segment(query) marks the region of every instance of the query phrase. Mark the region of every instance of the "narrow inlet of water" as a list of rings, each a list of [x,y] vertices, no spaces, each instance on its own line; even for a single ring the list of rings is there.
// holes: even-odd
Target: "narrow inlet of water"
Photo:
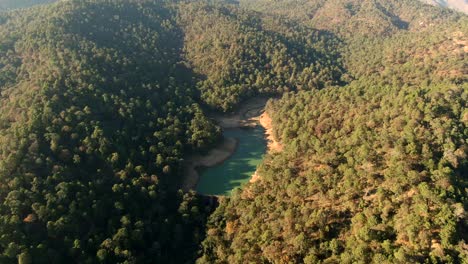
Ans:
[[[224,137],[232,137],[238,139],[238,147],[231,157],[222,163],[216,166],[208,168],[201,168],[199,171],[200,175],[200,179],[196,189],[199,193],[207,195],[224,195],[229,196],[232,190],[241,186],[245,183],[249,181],[256,170],[256,168],[261,162],[266,152],[266,148],[267,142],[264,135],[265,131],[260,125],[253,128],[243,128],[227,129],[224,133]]]

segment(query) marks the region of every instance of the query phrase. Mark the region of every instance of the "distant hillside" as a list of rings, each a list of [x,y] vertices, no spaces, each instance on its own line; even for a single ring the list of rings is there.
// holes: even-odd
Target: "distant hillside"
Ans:
[[[3,10],[7,10],[11,9],[22,8],[31,6],[39,4],[51,3],[57,1],[55,0],[0,0],[0,11]]]
[[[441,24],[450,19],[454,19],[454,15],[450,14],[447,10],[433,8],[418,1],[410,0],[403,0],[399,1],[391,0],[385,1],[379,0],[373,1],[343,0],[328,1],[322,0],[311,1],[307,0],[290,0],[278,1],[258,0],[254,1],[250,0],[240,0],[240,5],[257,11],[266,14],[284,17],[295,21],[308,27],[332,32],[346,38],[350,37],[371,36],[388,36],[403,31],[417,32],[426,30],[432,26]]]
[[[443,79],[460,82],[464,79],[465,72],[461,71],[466,43],[465,29],[467,24],[466,17],[445,9],[432,7],[415,0],[387,1],[378,0],[374,1],[340,0],[329,1],[289,0],[271,2],[267,0],[241,0],[239,5],[260,12],[264,15],[264,27],[273,27],[270,17],[278,19],[289,19],[307,28],[330,32],[337,38],[341,40],[346,47],[340,50],[348,75],[355,79],[372,76],[375,81],[397,82],[401,83],[402,79],[408,84],[416,84],[424,80],[434,80],[439,81]]]
[[[424,0],[424,2],[425,2],[432,5],[441,6],[451,8],[465,13],[468,14],[468,1],[464,0]]]
[[[197,83],[203,102],[208,106],[226,111],[230,110],[245,98],[258,94],[276,94],[296,89],[309,90],[339,83],[341,73],[340,62],[336,60],[336,45],[326,36],[315,30],[308,30],[294,36],[285,37],[278,33],[266,29],[254,12],[248,12],[233,5],[220,6],[216,5],[209,5],[202,3],[180,4],[178,21],[184,33],[184,43],[185,57],[193,68],[194,72],[204,77]]]

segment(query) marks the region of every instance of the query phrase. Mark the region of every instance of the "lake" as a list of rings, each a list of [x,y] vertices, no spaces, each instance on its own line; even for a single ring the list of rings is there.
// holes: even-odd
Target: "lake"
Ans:
[[[224,132],[224,136],[236,138],[239,140],[237,149],[233,155],[221,164],[213,167],[200,169],[200,179],[196,189],[199,193],[207,195],[225,195],[229,196],[231,192],[234,188],[240,187],[245,183],[249,181],[256,170],[257,165],[260,164],[266,151],[266,147],[265,130],[259,125],[254,128],[242,128],[228,129]]]

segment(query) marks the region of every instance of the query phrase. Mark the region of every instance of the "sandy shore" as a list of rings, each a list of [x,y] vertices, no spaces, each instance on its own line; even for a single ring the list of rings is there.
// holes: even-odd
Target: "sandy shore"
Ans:
[[[266,130],[265,134],[268,141],[267,146],[268,151],[271,152],[281,152],[283,148],[282,144],[278,141],[275,138],[273,134],[272,120],[268,113],[264,112],[259,118],[259,122],[262,127]]]
[[[276,140],[273,134],[272,120],[268,113],[264,112],[259,116],[258,120],[260,124],[265,130],[265,134],[267,141],[267,151],[270,153],[276,152],[280,152],[283,150],[283,146],[280,142]],[[258,181],[260,178],[260,174],[259,176],[258,171],[257,169],[250,180],[251,183]]]
[[[225,129],[231,128],[248,127],[253,127],[257,126],[260,116],[263,112],[268,98],[255,98],[245,102],[240,108],[239,110],[232,114],[209,114],[208,116],[216,120],[221,127]]]
[[[275,139],[272,132],[272,122],[270,116],[264,111],[267,100],[267,98],[255,98],[244,103],[238,111],[230,115],[214,114],[208,115],[212,118],[215,119],[222,128],[226,129],[244,127],[254,127],[260,124],[265,130],[266,139],[268,140],[267,147],[268,152],[277,152],[282,150],[282,145],[277,141]],[[197,168],[204,167],[211,167],[220,164],[229,158],[235,151],[237,147],[238,140],[234,138],[224,138],[221,144],[217,146],[205,155],[194,155],[187,158],[184,165],[184,179],[182,185],[182,189],[186,191],[195,189],[198,183],[200,177],[197,171]],[[257,172],[255,172],[250,182],[253,182],[259,179]]]

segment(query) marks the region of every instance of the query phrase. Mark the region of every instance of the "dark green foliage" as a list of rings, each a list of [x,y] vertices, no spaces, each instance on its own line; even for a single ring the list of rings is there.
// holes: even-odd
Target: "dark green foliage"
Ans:
[[[181,262],[193,259],[193,249],[202,235],[205,210],[193,193],[177,193],[169,190],[170,186],[176,184],[180,176],[180,160],[186,151],[206,149],[217,139],[218,130],[203,114],[193,99],[194,93],[190,70],[179,63],[182,40],[169,11],[160,4],[115,1],[111,3],[73,1],[29,11],[9,17],[0,29],[0,52],[2,56],[1,80],[0,153],[0,201],[1,263],[12,262],[18,257],[21,263],[27,263],[29,256],[34,256],[34,263],[61,263],[69,261],[80,263],[106,262],[149,263],[156,261],[169,262]]]
[[[271,95],[297,89],[302,90],[320,89],[328,85],[341,83],[342,65],[336,50],[338,46],[329,34],[317,30],[309,31],[289,28],[295,35],[284,36],[266,28],[256,14],[238,8],[232,5],[209,4],[203,3],[190,3],[179,5],[179,20],[184,32],[186,57],[197,73],[207,77],[198,83],[198,87],[201,93],[201,99],[210,106],[225,111],[231,110],[246,98],[261,94]]]

